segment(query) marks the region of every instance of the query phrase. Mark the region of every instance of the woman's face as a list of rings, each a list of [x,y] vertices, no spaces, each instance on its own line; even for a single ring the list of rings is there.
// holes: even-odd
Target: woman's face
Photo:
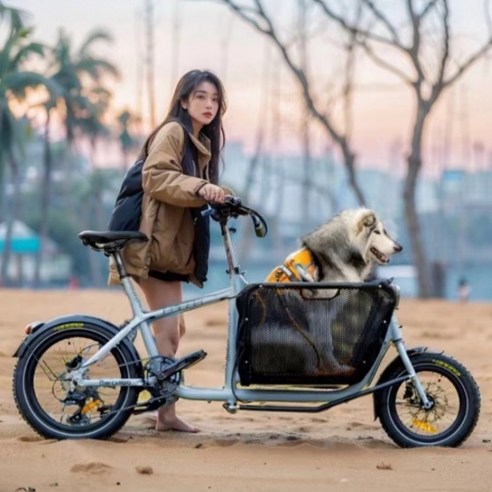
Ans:
[[[186,109],[192,121],[194,133],[197,134],[203,126],[210,124],[217,114],[219,107],[219,94],[215,85],[208,81],[204,81],[198,85],[195,91],[191,94],[187,100],[182,103],[184,108]]]

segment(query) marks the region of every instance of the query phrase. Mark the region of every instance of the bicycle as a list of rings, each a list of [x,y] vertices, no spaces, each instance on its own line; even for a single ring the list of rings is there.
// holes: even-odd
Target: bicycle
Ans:
[[[46,322],[36,322],[26,326],[26,336],[14,355],[18,358],[13,375],[13,393],[19,411],[28,424],[43,437],[59,439],[78,438],[107,438],[119,430],[132,414],[148,411],[175,402],[178,398],[222,402],[226,411],[250,410],[294,412],[320,412],[362,396],[373,394],[374,413],[391,439],[401,447],[432,446],[458,446],[469,437],[477,423],[480,411],[479,388],[469,371],[453,357],[421,347],[406,349],[394,311],[399,303],[399,288],[390,280],[379,280],[363,283],[248,283],[235,257],[229,224],[231,218],[251,216],[257,236],[266,235],[266,224],[260,214],[231,197],[223,205],[211,205],[206,212],[220,225],[228,265],[229,287],[207,295],[153,311],[145,311],[121,260],[121,251],[130,241],[146,241],[146,237],[138,232],[82,232],[78,235],[84,244],[113,258],[134,317],[120,326],[99,318],[80,314],[59,317]],[[224,300],[228,301],[229,320],[224,386],[220,388],[191,387],[184,384],[184,371],[207,356],[203,349],[176,360],[159,355],[150,325],[157,318],[176,315]],[[398,353],[374,382],[384,356],[392,345]],[[147,354],[142,359],[133,342],[139,331]],[[145,390],[151,397],[139,402],[139,394]]]

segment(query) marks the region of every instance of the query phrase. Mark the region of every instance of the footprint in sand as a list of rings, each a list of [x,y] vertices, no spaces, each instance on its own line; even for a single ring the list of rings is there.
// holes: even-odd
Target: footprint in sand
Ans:
[[[72,467],[70,471],[76,473],[83,472],[93,474],[100,474],[108,471],[113,468],[105,463],[97,462],[91,462],[89,463],[81,464],[77,464]]]
[[[346,426],[346,430],[350,430],[354,429],[361,430],[373,431],[379,429],[380,427],[376,425],[371,425],[355,421],[350,423]]]
[[[291,435],[286,436],[285,441],[285,442],[281,444],[285,445],[292,445],[301,444],[304,442],[305,442],[300,436],[294,435],[291,434]]]
[[[213,439],[203,442],[201,442],[195,445],[195,449],[203,449],[213,447],[229,447],[239,442],[239,439]]]
[[[441,339],[452,340],[458,338],[457,334],[434,332],[424,331],[420,334],[423,338],[434,339]]]
[[[34,442],[45,441],[45,439],[40,436],[20,436],[18,439],[19,441],[24,442],[30,443]]]
[[[375,449],[393,449],[397,448],[396,444],[392,443],[393,442],[385,441],[380,439],[376,439],[370,436],[358,436],[357,439],[358,443],[363,443],[363,446],[368,448]]]
[[[126,443],[133,438],[131,437],[133,436],[123,437],[114,437],[114,436],[108,439],[108,441],[115,443]]]

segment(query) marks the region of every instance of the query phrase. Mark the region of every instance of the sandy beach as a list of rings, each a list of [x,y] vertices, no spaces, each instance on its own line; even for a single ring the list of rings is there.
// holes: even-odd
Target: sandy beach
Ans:
[[[478,425],[469,439],[459,448],[399,449],[386,435],[379,422],[374,420],[371,396],[363,397],[323,413],[312,414],[245,412],[230,415],[217,403],[178,401],[180,414],[201,429],[199,434],[159,433],[149,428],[145,415],[133,416],[121,431],[108,440],[53,441],[40,437],[22,420],[13,402],[11,380],[15,359],[11,356],[23,338],[23,328],[27,322],[78,312],[100,316],[117,323],[129,317],[129,308],[122,293],[117,290],[39,291],[0,289],[0,492],[29,491],[97,491],[126,490],[159,491],[175,490],[198,491],[325,491],[329,490],[352,491],[490,491],[492,476],[492,357],[492,304],[403,300],[397,313],[408,346],[428,346],[455,357],[471,371],[481,389],[482,409]],[[226,305],[221,304],[186,314],[187,333],[180,346],[180,354],[203,348],[208,354],[206,359],[186,373],[187,384],[222,386],[226,333]]]

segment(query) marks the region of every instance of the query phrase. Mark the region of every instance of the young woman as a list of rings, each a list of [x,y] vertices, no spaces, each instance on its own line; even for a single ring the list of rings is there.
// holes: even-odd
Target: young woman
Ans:
[[[194,70],[185,74],[178,82],[165,120],[150,135],[144,145],[141,156],[145,161],[142,172],[143,196],[140,229],[150,239],[147,243],[129,244],[124,251],[125,267],[142,289],[151,310],[181,302],[182,298],[181,282],[188,281],[201,287],[206,279],[209,241],[208,232],[208,222],[204,225],[198,211],[208,202],[224,202],[225,190],[217,185],[218,179],[219,155],[224,142],[224,136],[221,118],[226,109],[224,89],[218,77],[209,71]],[[163,356],[175,357],[180,338],[184,333],[184,325],[177,316],[154,321],[153,327],[158,349]],[[156,430],[173,430],[197,433],[198,428],[177,417],[174,404],[159,408],[157,413]]]

